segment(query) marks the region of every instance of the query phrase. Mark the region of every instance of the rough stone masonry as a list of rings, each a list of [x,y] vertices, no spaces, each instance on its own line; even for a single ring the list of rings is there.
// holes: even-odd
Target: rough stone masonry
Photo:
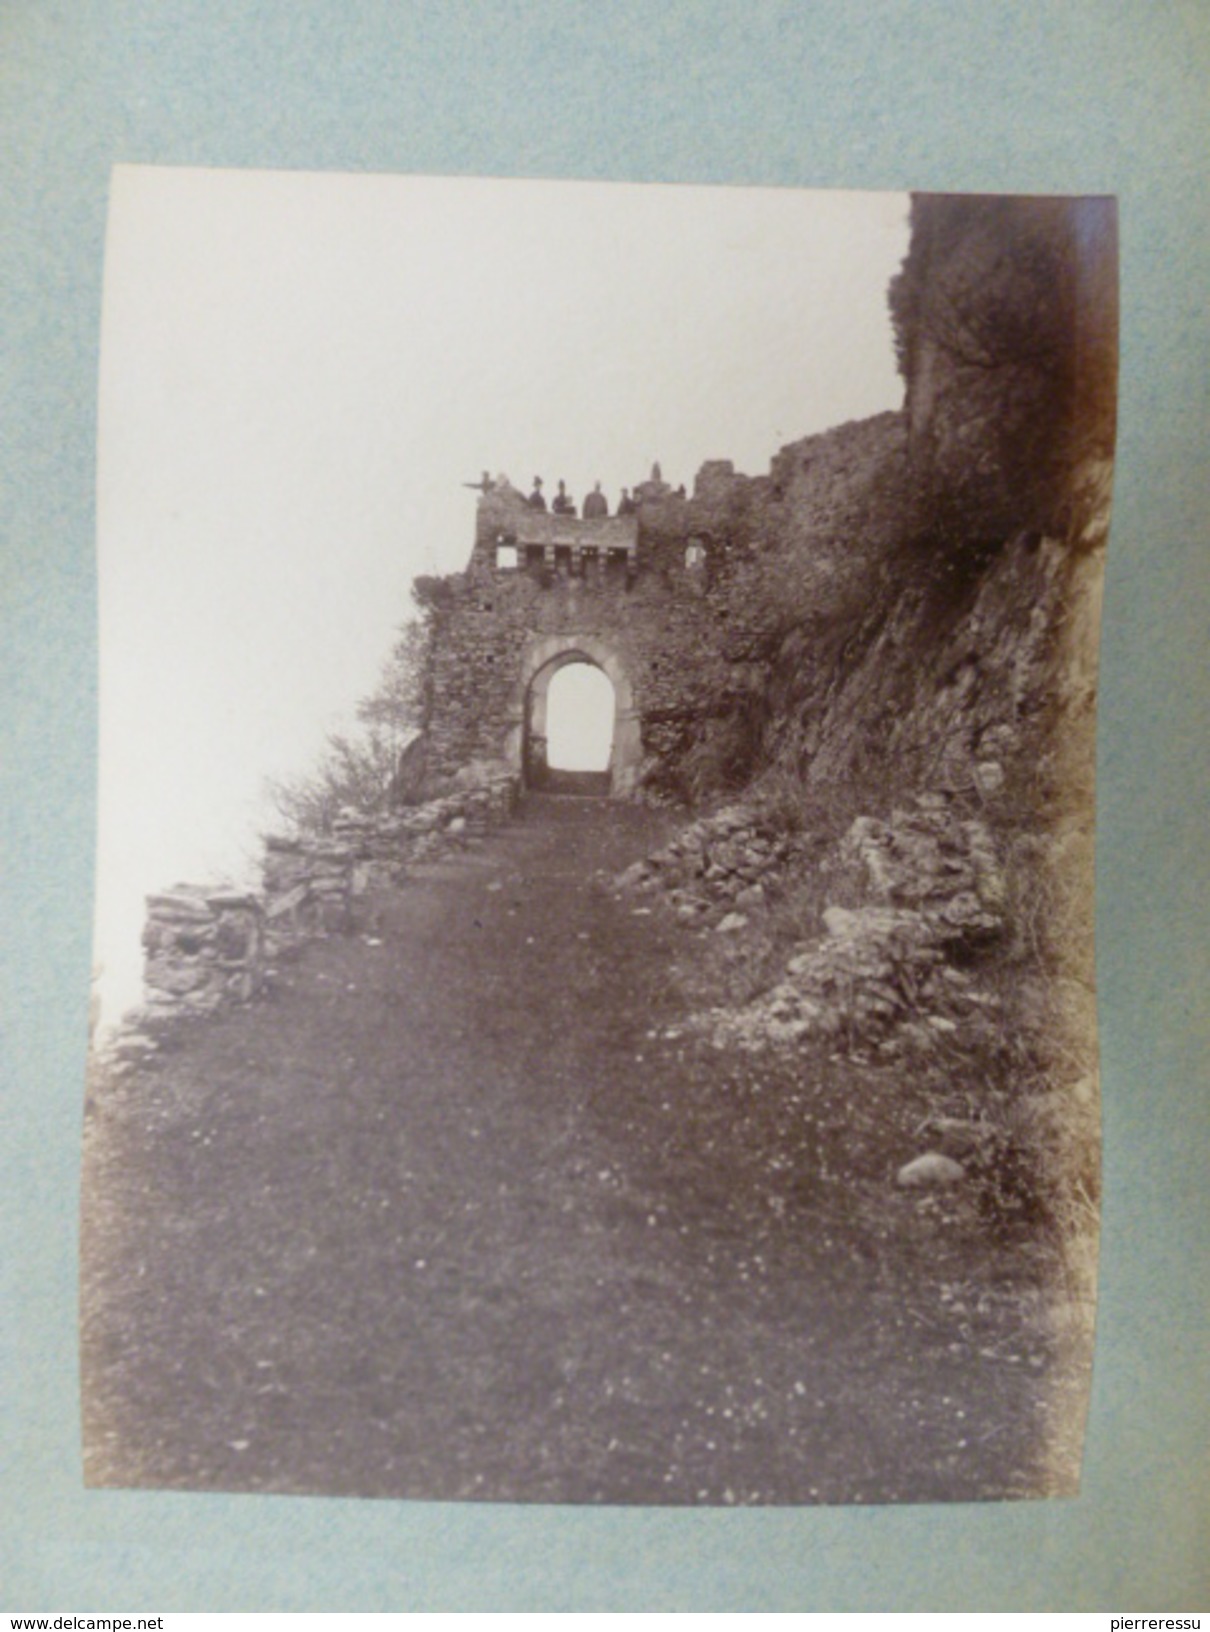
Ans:
[[[704,464],[688,498],[658,480],[640,485],[635,515],[581,519],[533,511],[514,490],[493,490],[479,498],[474,550],[465,573],[419,582],[416,597],[431,616],[432,646],[427,734],[430,776],[445,777],[476,758],[500,758],[532,785],[540,785],[546,768],[545,701],[550,679],[568,662],[585,661],[603,670],[613,684],[616,704],[610,792],[631,794],[660,759],[674,760],[706,718],[758,693],[765,676],[761,637],[738,617],[733,595],[736,497],[747,483],[726,461]]]

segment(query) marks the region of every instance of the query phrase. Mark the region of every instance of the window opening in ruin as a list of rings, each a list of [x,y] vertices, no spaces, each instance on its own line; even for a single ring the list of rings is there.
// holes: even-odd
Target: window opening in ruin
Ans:
[[[546,736],[547,740],[547,764],[551,770],[602,772],[609,770],[613,745],[615,702],[613,685],[602,670],[587,661],[565,664],[551,679],[547,696]]]
[[[515,570],[518,566],[519,555],[517,546],[513,544],[497,544],[496,549],[496,565],[498,570]]]

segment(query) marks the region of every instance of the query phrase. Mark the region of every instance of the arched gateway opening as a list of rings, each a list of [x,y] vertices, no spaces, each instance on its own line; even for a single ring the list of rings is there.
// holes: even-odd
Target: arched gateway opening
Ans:
[[[528,689],[525,740],[525,779],[528,786],[558,792],[605,795],[611,792],[611,769],[616,710],[614,687],[604,671],[578,652],[566,652],[546,663],[533,678]]]
[[[588,794],[626,794],[634,788],[641,751],[629,677],[618,652],[607,642],[596,637],[548,638],[535,642],[524,663],[510,756],[522,771],[527,787]]]
[[[614,687],[602,670],[593,664],[577,661],[561,666],[553,676],[547,692],[547,763],[550,771],[601,775],[609,771],[612,754],[615,708]]]

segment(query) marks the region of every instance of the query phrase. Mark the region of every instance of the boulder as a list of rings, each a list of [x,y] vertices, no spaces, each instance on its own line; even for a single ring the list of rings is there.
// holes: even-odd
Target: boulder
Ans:
[[[986,796],[991,796],[1000,790],[1006,778],[1003,767],[998,761],[983,761],[976,765],[974,771],[974,780],[980,792]]]
[[[965,1178],[965,1170],[961,1164],[939,1152],[929,1151],[901,1166],[896,1175],[896,1183],[902,1187],[921,1188],[952,1185]]]
[[[397,805],[415,805],[421,803],[428,765],[428,743],[424,734],[418,734],[402,751],[389,791],[391,803]]]

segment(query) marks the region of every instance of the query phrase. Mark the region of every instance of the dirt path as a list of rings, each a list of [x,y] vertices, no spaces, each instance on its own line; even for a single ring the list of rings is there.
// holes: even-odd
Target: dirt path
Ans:
[[[284,969],[271,999],[183,1030],[176,1049],[97,1099],[86,1132],[83,1341],[87,1472],[91,1483],[521,1501],[766,1502],[968,1499],[1036,1490],[1044,1351],[1021,1343],[1019,1265],[981,1237],[976,1221],[904,1197],[887,1184],[887,1153],[843,1171],[846,1080],[802,1081],[688,1037],[676,972],[697,953],[696,933],[614,894],[602,879],[660,842],[661,817],[607,801],[530,798],[515,825],[376,901],[368,934],[317,942]]]

